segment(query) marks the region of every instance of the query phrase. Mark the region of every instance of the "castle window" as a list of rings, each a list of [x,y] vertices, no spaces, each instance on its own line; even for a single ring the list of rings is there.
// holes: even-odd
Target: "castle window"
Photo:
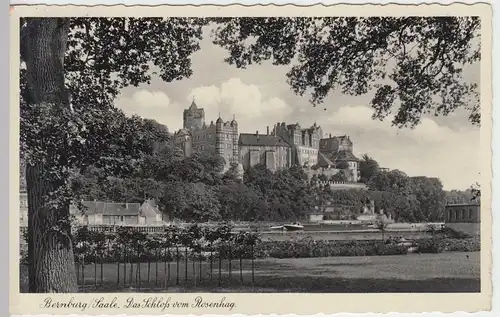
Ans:
[[[468,216],[469,220],[473,220],[473,213],[472,209],[469,209],[469,218]]]

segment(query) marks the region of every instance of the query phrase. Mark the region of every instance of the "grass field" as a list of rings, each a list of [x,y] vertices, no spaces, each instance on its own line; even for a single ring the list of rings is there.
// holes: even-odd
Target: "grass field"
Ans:
[[[87,265],[84,272],[85,282],[81,291],[92,292],[321,292],[344,293],[397,292],[480,292],[480,252],[468,253],[460,253],[417,254],[389,256],[312,258],[290,259],[268,259],[255,261],[254,281],[252,281],[251,261],[243,260],[241,276],[238,259],[233,261],[230,277],[228,261],[223,262],[220,271],[220,284],[218,261],[214,262],[211,275],[209,263],[202,263],[200,280],[200,268],[197,262],[193,268],[192,262],[188,263],[187,279],[185,278],[186,266],[180,261],[178,276],[175,262],[170,265],[170,270],[165,269],[164,263],[159,263],[157,276],[155,263],[151,263],[148,283],[148,264],[142,263],[140,267],[141,280],[137,279],[137,268],[135,264],[130,284],[130,263],[126,269],[126,282],[123,281],[123,264],[120,268],[120,284],[117,285],[117,264],[103,264],[102,285],[99,264],[95,275],[93,264]],[[26,281],[22,278],[20,291],[26,291]],[[22,276],[26,276],[26,268],[21,267]],[[177,286],[177,275],[179,280]],[[82,280],[80,275],[80,285]]]

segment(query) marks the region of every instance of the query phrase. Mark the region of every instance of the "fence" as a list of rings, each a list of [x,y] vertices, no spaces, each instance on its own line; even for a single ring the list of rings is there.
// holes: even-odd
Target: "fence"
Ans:
[[[171,287],[214,286],[243,285],[253,285],[255,281],[255,259],[260,256],[254,252],[258,238],[257,234],[246,232],[231,233],[230,228],[224,227],[203,230],[196,226],[184,229],[171,227],[156,235],[151,235],[128,228],[118,228],[115,232],[109,233],[90,231],[86,228],[80,228],[75,235],[74,244],[75,261],[78,284],[83,288],[93,288],[97,290],[127,288],[167,289]]]
[[[124,248],[121,253],[96,254],[90,253],[85,256],[79,256],[75,262],[78,284],[84,288],[92,287],[97,288],[121,288],[125,287],[140,288],[160,288],[167,289],[173,286],[199,286],[214,285],[223,286],[232,285],[236,282],[241,285],[253,285],[255,281],[255,258],[253,254],[245,257],[239,252],[234,252],[229,248],[200,253],[192,251],[189,247],[181,246],[167,248],[157,248],[148,252],[141,250],[135,251]]]

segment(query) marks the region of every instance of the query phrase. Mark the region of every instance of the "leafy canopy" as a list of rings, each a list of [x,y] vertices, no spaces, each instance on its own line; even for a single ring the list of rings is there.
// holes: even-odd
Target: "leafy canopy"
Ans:
[[[310,101],[315,105],[322,103],[328,94],[338,90],[346,94],[361,95],[376,91],[370,105],[374,108],[373,118],[382,119],[394,112],[393,124],[400,127],[407,126],[412,127],[419,123],[425,114],[446,115],[458,108],[467,108],[470,112],[470,122],[480,125],[480,108],[477,84],[464,81],[463,70],[465,65],[474,63],[480,59],[480,19],[476,17],[342,17],[251,18],[244,17],[214,19],[219,25],[215,33],[214,43],[229,50],[227,62],[241,68],[270,59],[274,65],[293,65],[287,75],[292,90],[299,95],[310,94]]]

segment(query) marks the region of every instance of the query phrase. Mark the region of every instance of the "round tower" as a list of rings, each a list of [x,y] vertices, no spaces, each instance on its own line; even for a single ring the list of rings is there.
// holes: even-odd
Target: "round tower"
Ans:
[[[215,142],[215,146],[216,154],[222,157],[224,157],[223,140],[223,121],[219,114],[219,117],[216,122],[216,129]]]
[[[238,125],[236,119],[235,121],[235,116],[233,116],[233,120],[231,121],[232,135],[232,146],[233,150],[232,157],[232,163],[239,163],[239,156],[238,137]]]

